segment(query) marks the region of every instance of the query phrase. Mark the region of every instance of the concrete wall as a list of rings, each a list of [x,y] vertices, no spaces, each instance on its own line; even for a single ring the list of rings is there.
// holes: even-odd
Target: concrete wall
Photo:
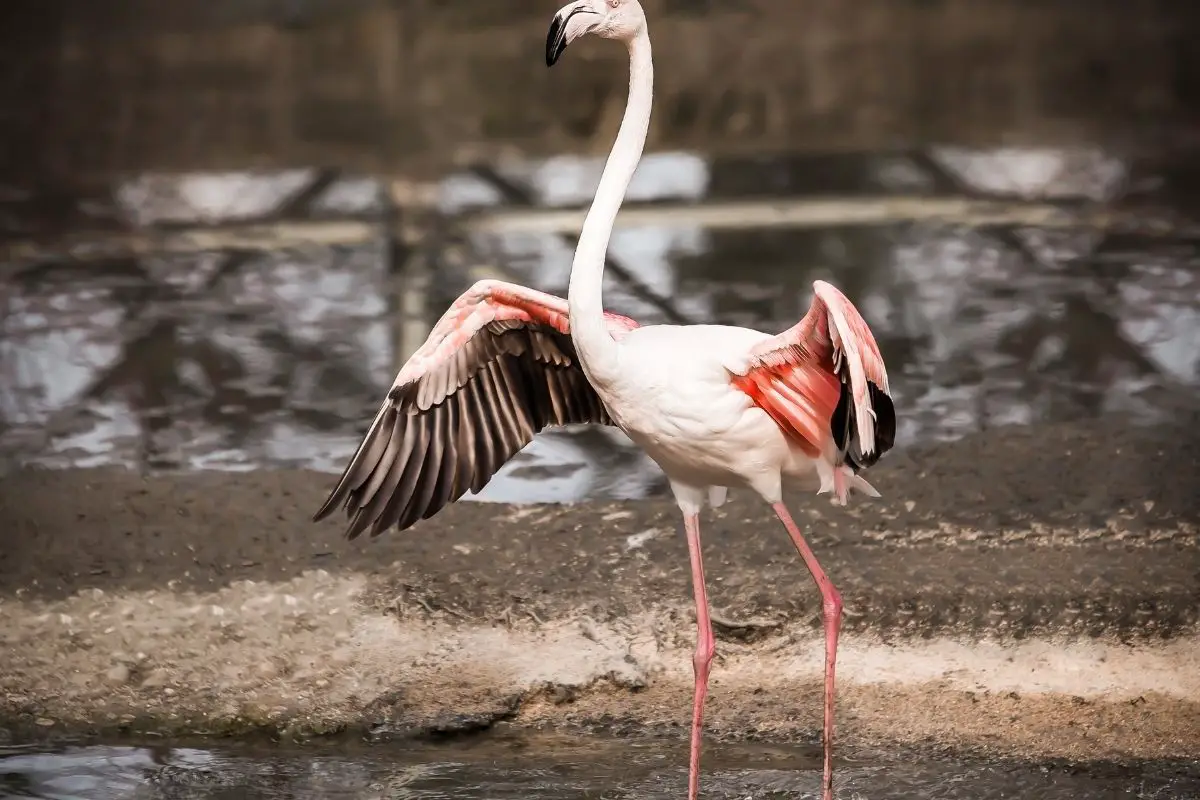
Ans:
[[[542,62],[546,24],[558,0],[351,2],[335,5],[309,0],[257,0],[253,3],[123,0],[106,3],[69,1],[56,8],[27,6],[6,35],[1,170],[41,180],[69,182],[115,170],[215,168],[319,163],[420,172],[439,169],[457,155],[514,148],[527,152],[604,149],[618,121],[626,84],[621,51],[609,42],[587,41],[551,71]],[[1200,74],[1200,56],[1190,44],[1200,32],[1199,4],[1156,0],[743,0],[720,3],[644,0],[656,40],[657,100],[651,147],[749,151],[874,149],[933,140],[986,144],[1089,140],[1154,146],[1200,121],[1200,90],[1186,86],[1184,76]]]

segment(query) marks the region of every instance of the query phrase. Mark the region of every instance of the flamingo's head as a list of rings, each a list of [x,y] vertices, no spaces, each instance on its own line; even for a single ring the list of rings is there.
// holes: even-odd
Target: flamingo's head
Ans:
[[[577,0],[561,8],[552,19],[547,37],[546,54],[547,66],[553,66],[569,44],[584,35],[593,34],[606,38],[627,42],[631,41],[644,30],[646,19],[638,0]]]

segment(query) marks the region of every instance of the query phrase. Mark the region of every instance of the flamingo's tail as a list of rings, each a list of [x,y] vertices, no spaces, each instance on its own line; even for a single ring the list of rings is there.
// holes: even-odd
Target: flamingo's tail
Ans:
[[[881,494],[866,480],[860,475],[851,475],[850,482],[851,487],[868,496],[875,498],[881,497]]]
[[[882,495],[863,477],[854,473],[850,467],[843,465],[828,473],[822,473],[821,478],[821,484],[817,494],[833,493],[831,500],[834,505],[845,506],[849,495],[852,489],[868,496],[877,498]]]

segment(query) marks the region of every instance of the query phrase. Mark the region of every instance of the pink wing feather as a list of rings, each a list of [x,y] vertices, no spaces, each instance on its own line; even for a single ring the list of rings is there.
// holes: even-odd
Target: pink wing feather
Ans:
[[[894,444],[895,420],[884,362],[871,331],[851,301],[835,287],[823,281],[815,281],[813,302],[805,316],[793,327],[752,348],[745,373],[734,376],[733,382],[782,427],[810,457],[820,456],[832,437],[840,453],[856,467],[870,466]]]
[[[407,361],[393,382],[393,388],[416,381],[445,362],[488,323],[498,321],[516,321],[521,323],[545,325],[564,335],[569,335],[568,306],[566,299],[515,284],[490,279],[477,282],[454,301],[436,324],[425,342]],[[635,320],[610,312],[604,312],[610,333],[618,340],[639,325]]]
[[[612,424],[606,409],[579,366],[570,334],[567,302],[561,298],[500,281],[479,281],[455,301],[437,323],[427,339],[403,366],[358,448],[314,520],[321,520],[341,504],[351,521],[346,535],[351,539],[369,527],[372,537],[393,526],[402,529],[431,516],[469,490],[479,491],[503,465],[547,425]],[[638,325],[635,321],[619,315],[606,313],[609,331],[618,340]]]

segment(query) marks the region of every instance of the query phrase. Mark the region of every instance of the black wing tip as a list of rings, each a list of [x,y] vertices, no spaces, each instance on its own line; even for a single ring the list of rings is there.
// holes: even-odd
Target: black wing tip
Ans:
[[[875,437],[875,448],[870,454],[864,454],[858,441],[857,430],[857,415],[851,400],[851,388],[848,381],[843,381],[838,403],[831,418],[830,427],[835,443],[845,460],[856,473],[877,463],[884,454],[894,447],[896,432],[896,419],[894,405],[889,395],[874,382],[868,379],[867,384],[871,406],[875,413],[874,433]]]
[[[311,522],[318,523],[329,517],[339,507],[339,499],[336,492],[329,497],[325,503],[311,518]],[[344,537],[351,540],[357,537],[362,531],[354,531],[354,524],[353,520],[344,532]],[[349,515],[348,504],[340,503],[346,509]]]
[[[870,393],[872,405],[876,415],[875,433],[877,457],[889,451],[894,447],[896,435],[896,417],[894,403],[888,394],[880,389],[874,382],[868,380],[868,388]]]
[[[363,533],[367,533],[369,539],[374,539],[394,528],[400,530],[399,526],[377,526],[378,519],[373,520],[366,520],[362,525],[358,525],[356,521],[349,524],[343,534],[345,541],[353,541],[362,537]]]
[[[340,486],[340,481],[338,486],[329,495],[322,506],[311,516],[311,521],[315,523],[320,522],[330,516],[338,507],[340,498],[337,490]]]

